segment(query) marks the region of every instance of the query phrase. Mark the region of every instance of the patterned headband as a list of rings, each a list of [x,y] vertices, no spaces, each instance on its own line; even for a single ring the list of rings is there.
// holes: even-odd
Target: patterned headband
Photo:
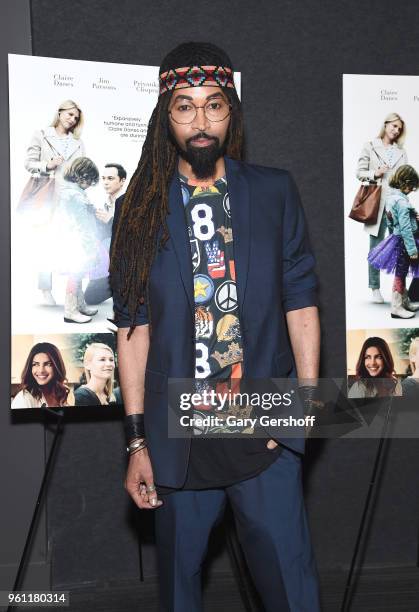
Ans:
[[[219,66],[191,66],[181,68],[171,69],[159,75],[159,79],[160,95],[168,91],[181,88],[204,86],[217,86],[234,88],[233,72],[231,68]]]

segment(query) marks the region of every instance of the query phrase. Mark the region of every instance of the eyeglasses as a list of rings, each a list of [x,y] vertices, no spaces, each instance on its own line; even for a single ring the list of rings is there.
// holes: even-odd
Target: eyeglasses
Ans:
[[[169,112],[174,122],[181,124],[190,124],[195,120],[199,108],[203,108],[207,119],[212,122],[220,122],[227,118],[231,110],[231,104],[228,104],[224,99],[220,98],[220,99],[209,101],[205,106],[195,106],[191,101],[182,100],[176,103]]]

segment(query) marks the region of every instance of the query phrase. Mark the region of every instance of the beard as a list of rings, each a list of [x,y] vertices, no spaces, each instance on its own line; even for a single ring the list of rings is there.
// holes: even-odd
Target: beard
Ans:
[[[212,137],[203,132],[202,132],[187,140],[186,143],[186,150],[181,149],[178,145],[179,155],[190,164],[194,175],[199,179],[207,179],[214,176],[216,169],[216,163],[219,158],[223,156],[225,149],[224,145],[220,147],[220,140],[216,137]],[[204,138],[214,141],[209,146],[203,147],[197,147],[193,145],[193,141],[200,138]]]

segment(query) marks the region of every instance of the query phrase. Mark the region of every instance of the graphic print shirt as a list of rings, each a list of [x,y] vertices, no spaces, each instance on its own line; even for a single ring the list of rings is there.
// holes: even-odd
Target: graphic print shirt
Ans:
[[[242,373],[243,350],[238,310],[231,217],[226,179],[222,178],[209,187],[192,186],[181,180],[181,186],[190,241],[194,281],[196,358],[195,363],[195,377],[199,379],[218,378],[216,379],[240,378]]]
[[[197,384],[202,383],[202,389],[214,379],[220,381],[239,380],[243,374],[243,343],[239,317],[236,283],[233,234],[228,190],[226,178],[219,179],[213,185],[206,187],[189,185],[186,179],[180,176],[185,215],[190,242],[194,282],[195,317],[195,378]],[[246,432],[239,436],[238,432],[244,429],[223,426],[222,431],[236,432],[236,436],[231,438],[225,436],[220,438],[192,437],[187,479],[184,488],[195,489],[229,485],[258,474],[277,458],[281,448],[279,444],[275,449],[268,449],[264,438],[247,437]],[[217,431],[217,427],[206,430]],[[247,412],[240,416],[250,416]],[[229,414],[233,412],[230,406]]]

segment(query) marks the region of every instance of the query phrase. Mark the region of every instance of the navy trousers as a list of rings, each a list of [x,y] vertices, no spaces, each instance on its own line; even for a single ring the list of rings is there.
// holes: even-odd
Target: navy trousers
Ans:
[[[304,505],[301,480],[301,460],[298,455],[285,448],[277,459],[259,475],[221,489],[191,490],[180,490],[163,497],[164,503],[155,513],[156,541],[158,554],[160,589],[160,610],[167,612],[202,612],[201,580],[201,566],[204,559],[211,529],[222,517],[227,497],[231,504],[239,539],[255,584],[267,612],[319,612],[318,578],[312,550]]]

